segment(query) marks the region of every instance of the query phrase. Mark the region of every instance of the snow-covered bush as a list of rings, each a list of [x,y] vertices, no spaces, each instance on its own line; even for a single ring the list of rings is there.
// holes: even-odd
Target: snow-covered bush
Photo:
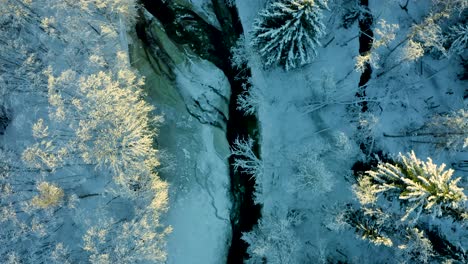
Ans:
[[[63,211],[64,191],[57,184],[43,181],[35,187],[34,176],[38,177],[38,172],[29,170],[22,165],[18,154],[13,151],[0,148],[0,223],[1,227],[0,232],[0,242],[3,246],[0,249],[0,262],[8,264],[7,260],[17,260],[11,263],[25,263],[50,262],[47,260],[51,257],[53,245],[57,242],[50,238],[56,236],[57,232],[64,223]]]
[[[293,228],[298,221],[297,216],[291,216],[284,219],[280,219],[276,216],[263,216],[259,221],[258,225],[250,232],[243,234],[242,239],[249,244],[248,253],[250,256],[246,263],[250,263],[255,264],[259,263],[284,264],[291,264],[298,263],[299,259],[298,258],[301,253],[301,244],[300,244]]]
[[[356,120],[358,125],[359,129],[356,134],[356,138],[358,143],[369,147],[369,153],[373,150],[377,136],[377,132],[380,120],[377,116],[372,113],[368,112],[363,113],[359,112]]]
[[[382,47],[387,46],[396,38],[396,34],[399,28],[399,24],[389,24],[386,20],[382,19],[378,21],[377,26],[374,30],[374,32],[376,36],[373,42],[373,48],[376,49]]]
[[[90,254],[89,261],[94,264],[109,263],[120,263],[124,264],[141,263],[161,263],[167,258],[167,253],[161,248],[161,244],[165,243],[165,236],[172,230],[161,228],[159,221],[150,213],[139,212],[139,217],[135,218],[130,221],[116,221],[109,218],[105,221],[97,223],[88,228],[83,237],[83,249]]]
[[[264,60],[267,66],[278,64],[285,67],[288,70],[310,63],[317,55],[317,49],[320,45],[320,38],[324,35],[325,27],[322,21],[323,17],[322,11],[327,8],[327,0],[277,0],[270,2],[267,8],[260,12],[259,17],[254,23],[252,45],[257,49]]]
[[[42,208],[54,207],[61,203],[64,196],[64,193],[62,189],[50,183],[46,182],[42,182],[37,186],[38,192],[39,190],[39,195],[33,197],[32,202],[31,200],[32,205]]]
[[[368,52],[363,55],[358,55],[356,58],[355,66],[355,70],[360,73],[363,73],[368,65],[369,65],[376,69],[380,67],[379,66],[378,62],[380,57],[379,57],[378,53],[374,52]]]
[[[254,202],[258,204],[262,202],[262,197],[264,165],[263,161],[257,156],[253,149],[254,147],[254,141],[252,138],[242,139],[237,138],[231,148],[231,155],[234,156],[234,161],[233,166],[236,171],[242,172],[255,179],[255,185]]]
[[[334,184],[334,176],[322,159],[323,159],[317,149],[311,146],[307,146],[303,149],[294,154],[291,154],[292,160],[292,166],[294,171],[294,175],[292,175],[289,188],[290,191],[300,194],[308,198],[315,197],[325,193],[330,192]]]
[[[409,40],[407,44],[405,45],[401,59],[406,61],[411,62],[415,61],[424,56],[424,49],[421,43],[413,41],[414,40]]]
[[[353,1],[344,0],[340,1],[335,1],[331,3],[334,4],[339,7],[338,10],[340,13],[342,21],[342,25],[345,29],[349,29],[355,22],[359,20],[364,13],[369,12],[360,6],[358,1]]]
[[[418,159],[413,152],[406,155],[399,154],[400,161],[395,165],[390,163],[380,163],[376,169],[367,171],[365,176],[358,180],[358,184],[354,186],[354,190],[359,200],[362,205],[376,203],[381,193],[388,193],[389,196],[394,195],[403,202],[405,209],[405,215],[401,218],[404,222],[411,214],[415,214],[414,219],[418,218],[422,212],[426,212],[436,216],[442,216],[445,210],[462,208],[467,199],[462,188],[457,185],[461,178],[452,179],[454,171],[451,169],[445,170],[445,164],[438,166],[432,162],[430,158],[425,162]]]

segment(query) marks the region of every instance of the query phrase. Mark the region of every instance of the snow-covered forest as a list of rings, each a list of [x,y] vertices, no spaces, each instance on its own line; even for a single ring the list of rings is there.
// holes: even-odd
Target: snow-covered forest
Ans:
[[[178,264],[259,263],[468,263],[468,0],[0,0],[0,264],[52,263],[163,263]]]

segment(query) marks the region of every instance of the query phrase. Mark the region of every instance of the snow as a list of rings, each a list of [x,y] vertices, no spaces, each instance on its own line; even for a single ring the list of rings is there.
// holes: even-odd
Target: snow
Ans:
[[[230,95],[230,87],[226,77],[218,68],[211,63],[187,52],[173,43],[155,22],[150,31],[160,40],[162,45],[148,48],[149,56],[139,41],[132,51],[135,65],[143,75],[147,76],[146,83],[149,99],[157,108],[158,113],[163,114],[165,119],[159,128],[158,149],[162,151],[159,175],[170,183],[169,211],[162,221],[172,227],[173,231],[168,237],[168,256],[167,263],[222,263],[226,261],[231,238],[230,212],[231,208],[230,191],[230,179],[228,166],[229,146],[225,134],[225,122],[228,117],[228,99]],[[152,67],[159,58],[150,54],[152,49],[160,49],[159,52],[168,52],[174,60],[168,65],[172,71],[158,72]],[[157,64],[168,63],[161,60]]]
[[[221,26],[219,21],[218,20],[213,8],[212,1],[210,0],[188,0],[192,3],[193,7],[193,11],[197,13],[202,17],[210,24],[217,28],[217,29],[221,30]]]
[[[223,72],[210,62],[199,58],[187,56],[188,60],[185,64],[177,66],[177,81],[180,93],[184,99],[187,106],[188,111],[199,118],[201,122],[216,125],[225,128],[229,113],[228,104],[230,96],[230,84]]]
[[[230,201],[227,195],[229,188],[228,169],[225,161],[226,153],[218,153],[214,144],[222,144],[227,142],[216,142],[215,133],[223,134],[204,124],[201,128],[201,149],[193,149],[187,162],[180,162],[180,166],[193,165],[193,168],[184,175],[176,174],[182,178],[187,177],[188,182],[184,184],[185,190],[180,189],[180,183],[172,182],[173,198],[166,220],[174,229],[173,233],[168,236],[168,263],[221,263],[225,261],[230,240],[230,223],[229,219]]]
[[[177,88],[184,98],[187,109],[191,115],[196,115],[198,120],[191,119],[195,129],[189,133],[179,133],[175,135],[177,143],[167,151],[179,151],[177,147],[185,146],[176,160],[184,174],[175,173],[175,175],[186,177],[187,182],[182,184],[186,189],[182,191],[177,181],[171,182],[174,192],[173,201],[166,220],[174,229],[168,240],[169,263],[221,263],[225,261],[231,238],[230,229],[230,216],[231,202],[229,197],[230,185],[229,171],[227,161],[229,152],[224,130],[212,125],[217,123],[224,128],[224,123],[228,115],[228,99],[230,95],[229,83],[223,73],[210,62],[196,58],[190,58],[186,65],[179,65],[179,71],[177,75]],[[190,138],[191,142],[186,145],[184,136]]]

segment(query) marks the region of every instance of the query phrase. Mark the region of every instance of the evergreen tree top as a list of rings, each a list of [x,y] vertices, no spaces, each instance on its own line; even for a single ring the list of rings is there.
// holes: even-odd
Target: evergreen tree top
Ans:
[[[272,2],[271,1],[270,5],[259,13],[259,17],[255,22],[253,32],[255,37],[252,42],[253,46],[257,48],[264,59],[267,66],[278,64],[282,65],[287,70],[310,63],[317,55],[316,49],[320,44],[319,39],[324,35],[325,27],[322,21],[322,10],[328,8],[326,0],[282,0]]]

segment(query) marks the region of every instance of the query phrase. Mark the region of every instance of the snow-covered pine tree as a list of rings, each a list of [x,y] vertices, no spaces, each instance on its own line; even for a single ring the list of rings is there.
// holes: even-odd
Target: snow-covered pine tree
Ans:
[[[461,178],[452,179],[454,170],[450,169],[446,170],[444,164],[437,166],[429,157],[426,163],[417,158],[413,151],[407,155],[399,155],[400,160],[397,164],[385,163],[380,163],[376,169],[367,171],[365,176],[358,180],[358,184],[354,186],[355,193],[362,206],[376,203],[380,194],[385,192],[393,194],[398,197],[401,201],[406,201],[405,215],[400,220],[405,221],[411,214],[415,213],[414,219],[416,220],[422,212],[430,213],[434,216],[442,216],[445,211],[456,210],[462,208],[467,199],[462,187],[457,185]]]
[[[454,170],[445,168],[445,164],[440,165],[434,164],[429,157],[426,161],[420,160],[413,151],[405,155],[400,153],[398,159],[393,162],[380,162],[377,167],[366,172],[353,187],[356,196],[360,204],[357,210],[350,205],[343,213],[337,216],[337,223],[345,222],[354,228],[360,236],[376,245],[384,245],[394,250],[399,263],[433,263],[451,259],[465,263],[466,255],[464,248],[458,242],[460,237],[466,237],[466,232],[464,227],[467,218],[466,205],[467,198],[462,187],[461,178],[453,178]]]
[[[267,66],[278,64],[284,66],[286,70],[293,69],[311,62],[317,55],[317,47],[321,45],[319,40],[324,34],[325,26],[322,22],[323,15],[322,14],[323,9],[328,9],[327,0],[277,0],[270,3],[268,7],[259,13],[259,18],[254,22],[253,33],[254,37],[251,44],[257,49],[265,61]]]

